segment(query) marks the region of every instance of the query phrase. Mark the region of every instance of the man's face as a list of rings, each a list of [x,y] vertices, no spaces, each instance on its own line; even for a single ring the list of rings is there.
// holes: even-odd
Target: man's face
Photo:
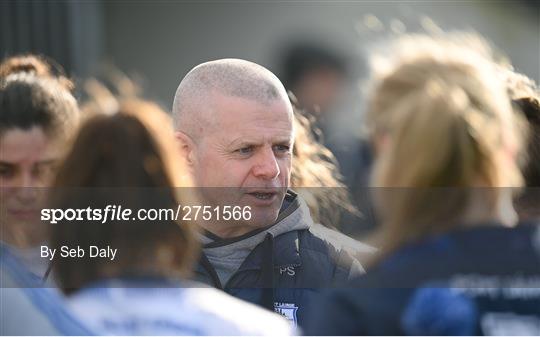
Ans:
[[[39,223],[40,201],[40,187],[47,187],[50,183],[55,165],[60,155],[58,145],[53,144],[49,141],[41,128],[35,127],[29,130],[11,129],[4,132],[0,140],[0,188],[2,197],[0,204],[0,224],[2,228],[2,239],[12,244],[22,246],[36,244],[41,240],[45,228]]]
[[[194,180],[198,187],[219,187],[217,188],[203,188],[203,199],[212,205],[251,206],[251,220],[237,221],[230,227],[238,227],[234,234],[240,235],[253,229],[270,225],[276,220],[289,183],[292,160],[293,133],[291,108],[289,102],[282,99],[276,99],[266,104],[253,100],[214,93],[210,98],[211,115],[214,121],[208,130],[203,130],[200,142],[196,145],[194,165]]]

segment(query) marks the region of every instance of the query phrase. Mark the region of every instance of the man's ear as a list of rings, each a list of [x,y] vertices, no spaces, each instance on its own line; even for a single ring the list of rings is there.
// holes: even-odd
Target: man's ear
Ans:
[[[195,144],[191,137],[181,131],[175,131],[175,138],[177,142],[177,148],[181,156],[189,167],[192,167],[194,164],[196,159],[195,154]]]

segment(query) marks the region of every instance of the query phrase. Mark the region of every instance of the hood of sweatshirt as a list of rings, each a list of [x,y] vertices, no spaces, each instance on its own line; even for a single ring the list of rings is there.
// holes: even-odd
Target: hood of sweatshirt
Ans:
[[[228,280],[241,265],[254,248],[267,239],[269,235],[275,237],[288,232],[306,229],[310,228],[313,224],[308,207],[302,199],[298,197],[296,193],[289,190],[286,195],[279,215],[275,223],[270,226],[264,228],[258,229],[244,235],[234,238],[222,239],[208,232],[201,236],[201,240],[203,244],[203,251],[206,256],[216,271],[222,285],[225,285]]]

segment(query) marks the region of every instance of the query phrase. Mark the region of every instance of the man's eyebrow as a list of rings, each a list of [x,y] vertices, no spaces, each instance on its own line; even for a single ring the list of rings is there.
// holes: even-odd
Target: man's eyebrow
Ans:
[[[14,166],[15,164],[10,162],[2,161],[0,161],[0,165],[3,166]]]
[[[247,139],[237,138],[235,139],[229,143],[228,147],[245,146],[255,146],[260,145],[260,142],[253,139]]]
[[[259,146],[263,143],[259,140],[251,139],[247,139],[237,138],[229,143],[229,147],[244,146]],[[293,143],[293,139],[288,137],[284,137],[282,138],[277,138],[271,141],[272,144],[286,144],[290,145]]]
[[[293,143],[293,139],[291,138],[280,138],[273,141],[274,144],[289,144],[289,145]]]

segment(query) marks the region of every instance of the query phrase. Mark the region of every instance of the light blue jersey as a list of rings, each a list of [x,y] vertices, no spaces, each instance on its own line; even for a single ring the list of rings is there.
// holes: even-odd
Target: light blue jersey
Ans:
[[[35,276],[24,268],[20,262],[0,243],[0,335],[92,335],[91,331],[87,329],[76,319],[69,312],[60,294],[53,289],[41,288]]]
[[[289,335],[294,332],[288,322],[280,316],[234,298],[218,290],[195,284],[174,284],[163,281],[140,280],[111,280],[98,283],[91,287],[80,290],[68,299],[70,307],[77,316],[84,319],[89,326],[100,333],[112,335]]]

